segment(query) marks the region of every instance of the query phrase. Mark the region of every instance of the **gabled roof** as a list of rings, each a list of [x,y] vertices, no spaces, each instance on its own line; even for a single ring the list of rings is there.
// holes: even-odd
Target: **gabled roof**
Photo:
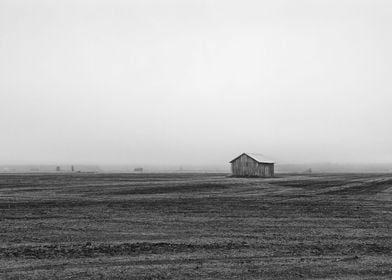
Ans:
[[[275,162],[261,154],[253,153],[244,153],[231,160],[230,163],[231,163],[243,155],[246,155],[253,159],[259,163],[275,163]]]

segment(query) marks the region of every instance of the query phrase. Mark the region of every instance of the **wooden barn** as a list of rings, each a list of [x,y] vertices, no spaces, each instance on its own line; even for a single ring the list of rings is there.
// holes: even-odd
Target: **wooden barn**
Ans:
[[[274,177],[274,161],[268,159],[260,154],[244,153],[230,161],[231,165],[232,175],[240,177]]]

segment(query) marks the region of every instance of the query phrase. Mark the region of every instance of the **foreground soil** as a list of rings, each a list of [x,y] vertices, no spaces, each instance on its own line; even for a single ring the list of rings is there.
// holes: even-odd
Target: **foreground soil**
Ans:
[[[0,279],[392,279],[392,174],[343,174],[283,175],[270,179],[250,179],[232,178],[219,174],[20,174],[0,175]]]

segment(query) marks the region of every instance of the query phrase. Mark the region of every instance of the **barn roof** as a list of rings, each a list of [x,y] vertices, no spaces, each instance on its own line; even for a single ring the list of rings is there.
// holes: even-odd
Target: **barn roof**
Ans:
[[[255,153],[244,153],[231,160],[230,163],[231,163],[241,156],[245,154],[246,155],[250,157],[259,163],[273,163],[275,162],[261,154]]]

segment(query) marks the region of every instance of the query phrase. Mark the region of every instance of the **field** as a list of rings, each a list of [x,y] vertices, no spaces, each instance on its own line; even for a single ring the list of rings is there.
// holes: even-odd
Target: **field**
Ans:
[[[232,178],[219,174],[76,174],[0,174],[0,279],[304,279],[392,279],[392,174],[341,174],[283,175],[270,179],[250,179]]]

